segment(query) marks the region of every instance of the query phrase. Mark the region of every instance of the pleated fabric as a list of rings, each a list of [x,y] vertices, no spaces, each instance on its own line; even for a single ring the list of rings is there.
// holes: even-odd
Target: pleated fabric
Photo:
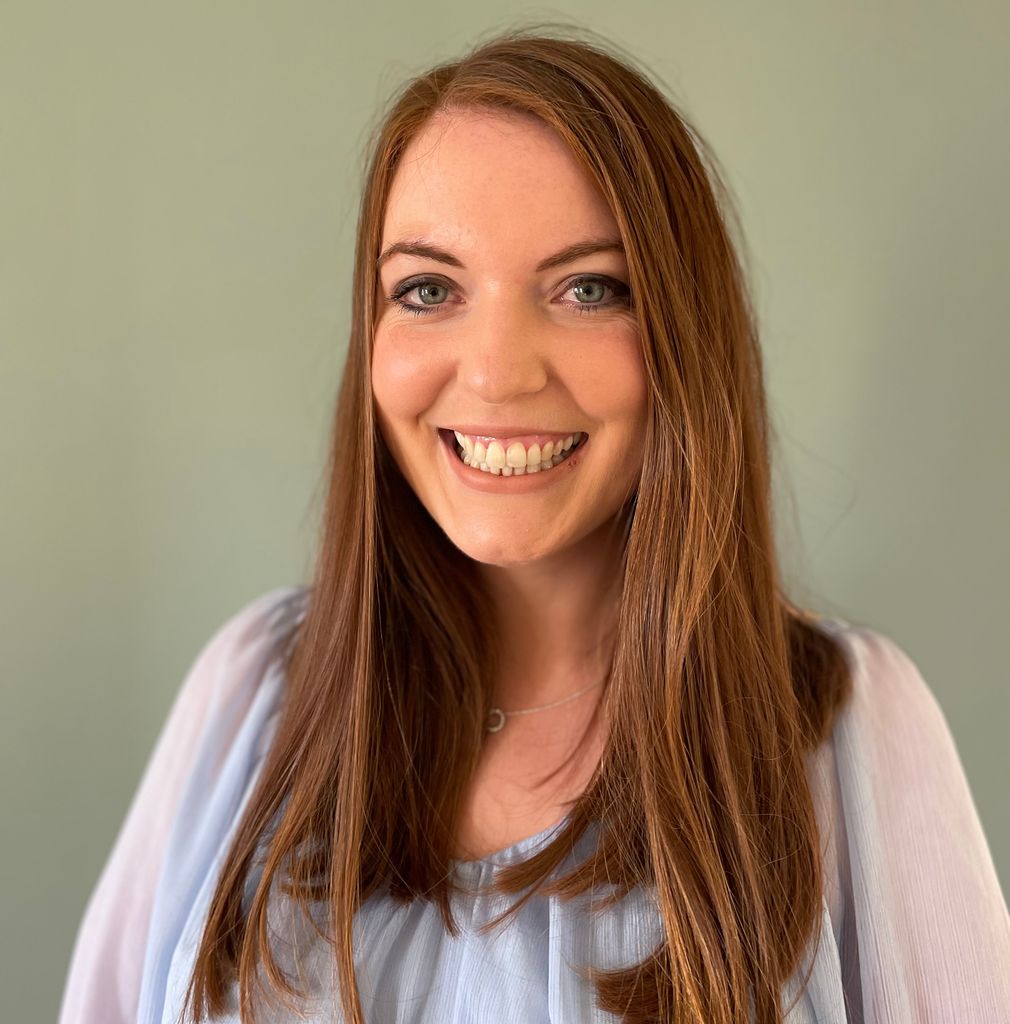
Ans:
[[[958,753],[942,710],[911,659],[895,642],[875,631],[828,618],[820,625],[840,640],[853,671],[854,697],[837,718],[830,738],[808,757],[807,765],[820,827],[826,876],[820,937],[782,993],[787,1024],[1010,1024],[1010,916]],[[225,623],[200,653],[181,687],[80,924],[62,1000],[60,1024],[177,1024],[203,926],[221,865],[276,730],[284,680],[282,651],[306,608],[305,588],[279,588],[257,598]],[[462,890],[452,898],[460,935],[447,934],[435,906],[419,900],[405,907],[378,893],[360,908],[354,924],[356,974],[368,1024],[617,1024],[617,1018],[599,1010],[578,966],[627,967],[644,959],[663,937],[654,895],[640,887],[603,913],[589,912],[588,895],[571,901],[535,894],[508,922],[485,934],[478,930],[517,897],[481,894],[497,866],[522,860],[562,828],[565,821],[483,859],[452,864]],[[281,1004],[259,1004],[262,1022],[341,1022],[330,948],[291,902],[273,892],[268,913],[278,962],[307,992],[296,1013]],[[582,836],[561,871],[588,855],[597,839],[595,827]],[[239,1024],[235,990],[225,1023]]]

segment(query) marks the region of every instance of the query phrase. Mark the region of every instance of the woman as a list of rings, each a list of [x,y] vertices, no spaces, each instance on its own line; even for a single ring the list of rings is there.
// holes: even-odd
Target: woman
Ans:
[[[804,613],[782,594],[773,545],[766,413],[756,326],[722,209],[727,198],[701,141],[643,74],[596,43],[520,31],[416,78],[397,98],[374,139],[358,226],[352,335],[334,423],[327,510],[313,586],[269,592],[238,613],[207,645],[186,679],[80,929],[61,1021],[291,1020],[412,1021],[912,1022],[1010,1020],[1010,920],[960,762],[941,710],[907,654],[882,634]]]

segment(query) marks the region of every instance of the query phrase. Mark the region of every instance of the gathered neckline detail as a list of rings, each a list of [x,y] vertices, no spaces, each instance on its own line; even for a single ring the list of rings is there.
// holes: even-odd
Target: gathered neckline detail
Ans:
[[[516,841],[508,846],[475,859],[465,859],[451,858],[450,862],[453,866],[483,864],[489,862],[496,864],[503,864],[512,863],[517,859],[517,855],[527,853],[531,848],[540,844],[555,833],[561,831],[568,822],[570,815],[565,815],[562,819],[536,834],[525,837]]]

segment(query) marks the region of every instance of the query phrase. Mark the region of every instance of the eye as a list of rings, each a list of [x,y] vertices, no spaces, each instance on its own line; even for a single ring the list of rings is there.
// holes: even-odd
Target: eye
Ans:
[[[629,306],[630,300],[630,288],[618,280],[602,275],[582,275],[568,283],[566,291],[575,292],[578,297],[577,302],[565,302],[564,305],[575,308],[580,313],[593,313],[602,308],[617,308]],[[606,292],[611,292],[611,298],[605,299]]]
[[[581,313],[594,313],[601,309],[624,308],[630,306],[630,289],[622,282],[604,275],[580,275],[569,282],[565,291],[576,293],[577,301],[566,301],[561,304]],[[432,277],[415,277],[402,282],[385,300],[401,310],[417,316],[435,312],[446,304],[451,287]],[[406,296],[416,292],[419,302],[406,301]]]
[[[606,292],[606,286],[603,282],[596,280],[584,280],[572,286],[571,290],[581,293],[580,298],[590,303],[597,304],[602,301]]]
[[[386,297],[386,301],[391,303],[400,309],[418,315],[434,312],[444,303],[450,290],[448,286],[432,278],[413,278],[404,282],[390,295]],[[421,305],[411,302],[404,301],[404,297],[413,292],[417,292],[421,301]]]

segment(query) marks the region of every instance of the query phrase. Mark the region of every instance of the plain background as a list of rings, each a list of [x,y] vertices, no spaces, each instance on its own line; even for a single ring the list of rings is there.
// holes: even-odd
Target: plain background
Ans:
[[[350,273],[363,146],[382,102],[402,80],[499,28],[536,18],[559,18],[611,37],[647,65],[714,148],[738,197],[762,325],[779,460],[781,540],[794,595],[816,609],[885,631],[911,654],[947,714],[1005,890],[1010,882],[1008,623],[1010,229],[1007,60],[1010,16],[1002,3],[888,4],[573,2],[546,7],[394,2],[355,9],[333,3],[7,3],[0,41],[0,443],[3,461],[3,712],[0,724],[3,849],[2,1017],[27,1024],[54,1020],[78,922],[178,686],[200,648],[226,618],[262,591],[307,578],[327,433],[348,334]]]

